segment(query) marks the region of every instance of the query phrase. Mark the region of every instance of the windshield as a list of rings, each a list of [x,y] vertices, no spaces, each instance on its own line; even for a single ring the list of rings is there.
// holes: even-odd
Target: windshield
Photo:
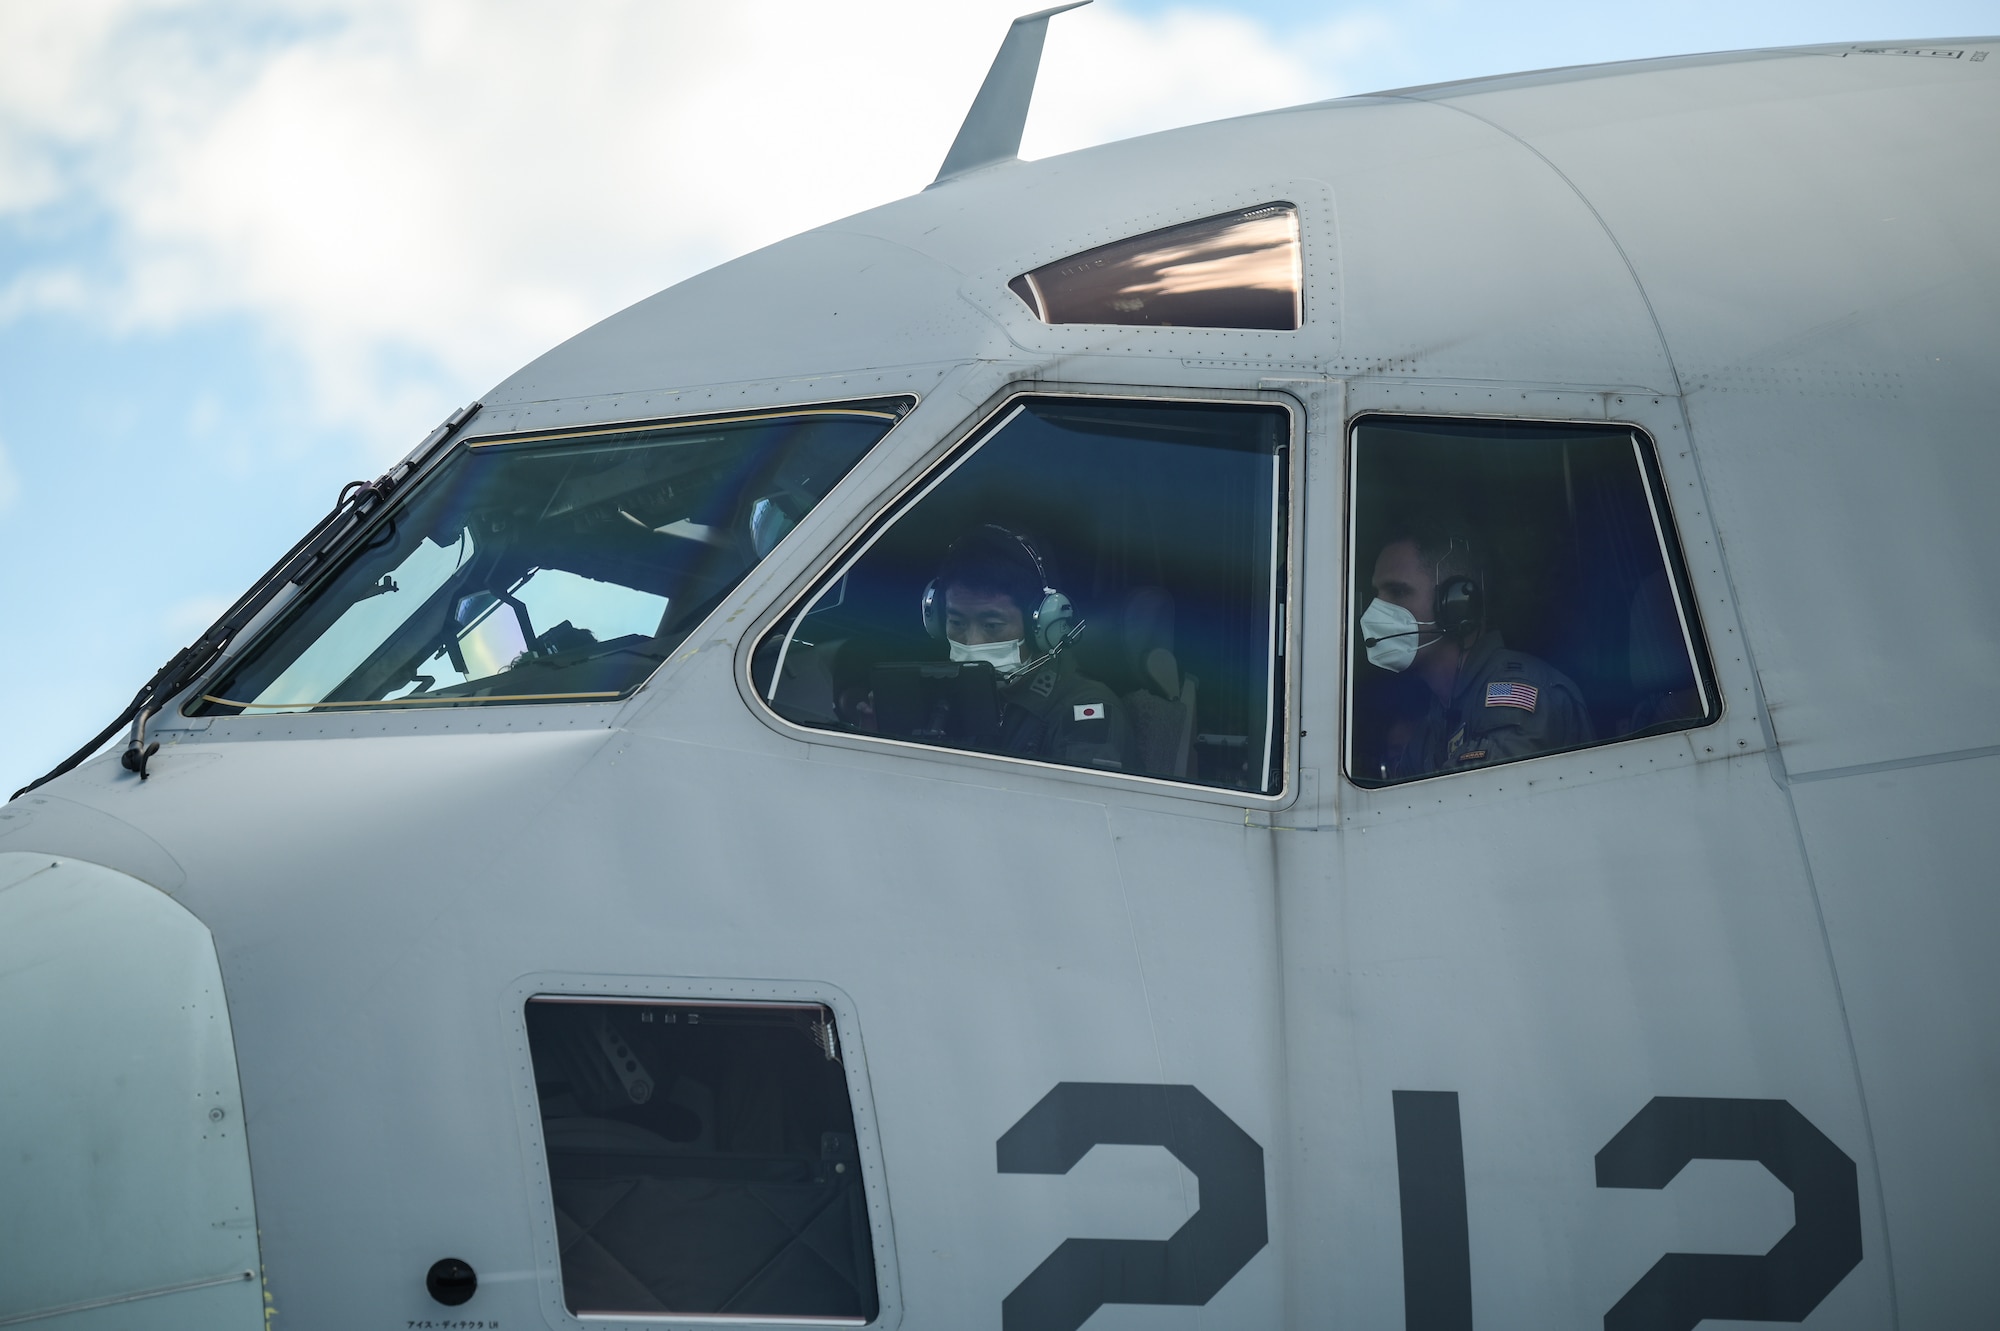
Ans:
[[[909,404],[898,400],[763,416],[472,443],[454,454],[200,696],[191,714],[222,715],[338,707],[429,706],[617,698],[641,683],[710,611],[892,426]]]

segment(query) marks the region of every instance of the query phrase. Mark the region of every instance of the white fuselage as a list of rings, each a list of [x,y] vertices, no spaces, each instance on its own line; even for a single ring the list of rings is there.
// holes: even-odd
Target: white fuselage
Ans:
[[[11,1199],[0,1274],[34,1253],[34,1311],[257,1267],[279,1328],[569,1325],[522,1007],[536,993],[825,1005],[840,1021],[884,1327],[1001,1327],[1007,1300],[1069,1239],[1167,1240],[1197,1215],[1224,1216],[1174,1259],[1224,1267],[1179,1303],[1105,1300],[1091,1327],[1455,1327],[1457,1281],[1480,1328],[1598,1326],[1667,1254],[1766,1254],[1791,1231],[1808,1327],[1970,1328],[1993,1318],[1984,1266],[2000,1242],[2000,977],[1989,959],[2000,934],[2000,594],[1989,509],[2000,486],[1991,390],[2000,379],[2000,61],[1969,40],[1927,56],[1837,47],[1577,70],[1343,100],[993,168],[737,259],[608,318],[488,393],[468,437],[906,394],[917,404],[633,696],[618,702],[159,718],[149,780],[100,759],[10,805],[0,826],[0,996],[12,1014],[47,997],[17,966],[51,959],[27,899],[44,860],[92,887],[108,955],[164,930],[195,960],[107,1014],[195,991],[207,929],[235,1054],[249,1183],[186,1191],[182,1164],[156,1171],[152,1205],[232,1240],[110,1275],[77,1258],[62,1225],[109,1232],[124,1220]],[[1008,402],[1051,393],[1278,403],[1290,413],[1280,793],[1266,796],[900,743],[788,724],[762,703],[748,664],[759,639],[871,521]],[[1351,781],[1345,741],[1356,597],[1347,494],[1352,423],[1376,415],[1621,423],[1651,439],[1721,701],[1714,724],[1376,789]],[[1296,332],[1043,324],[1006,286],[1017,273],[1119,238],[1277,198],[1298,205],[1306,299]],[[1261,1178],[1219,1126],[1183,1154],[1109,1139],[1065,1172],[1013,1131],[1065,1083],[1191,1088],[1261,1151]],[[183,1036],[122,1026],[74,997],[9,1039],[57,1081],[36,1108],[10,1091],[0,1124],[83,1122],[128,1135],[169,1096],[102,1089],[125,1048]],[[157,887],[181,922],[122,925],[118,879]],[[473,1302],[433,1303],[424,1273],[447,1256],[478,1270]],[[190,1199],[236,1207],[253,1188],[257,1251]],[[1646,1152],[1694,1160],[1669,1186],[1631,1181]],[[1777,1140],[1800,1153],[1789,1185],[1750,1156]],[[187,1322],[251,1326],[252,1297]],[[1620,1325],[1686,1326],[1660,1302]],[[1716,1297],[1708,1268],[1688,1268],[1686,1298]],[[134,1169],[75,1144],[77,1169]]]

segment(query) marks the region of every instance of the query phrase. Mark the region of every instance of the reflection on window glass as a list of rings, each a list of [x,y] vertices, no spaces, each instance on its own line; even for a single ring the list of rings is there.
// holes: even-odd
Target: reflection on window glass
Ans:
[[[1485,766],[1625,738],[1706,724],[1719,714],[1698,625],[1683,596],[1680,557],[1647,442],[1629,428],[1380,418],[1355,425],[1353,494],[1353,603],[1361,608],[1353,642],[1349,773],[1363,784],[1380,784]]]
[[[894,423],[908,403],[898,401],[476,444],[457,450],[263,637],[208,687],[194,714],[308,710],[318,707],[449,705],[616,698],[638,684]]]
[[[429,538],[418,540],[402,559],[373,583],[358,583],[358,594],[347,597],[332,625],[289,661],[264,692],[281,697],[323,697],[358,667],[373,646],[394,630],[406,614],[404,597],[420,601],[432,597],[470,559],[476,544],[470,533],[461,529],[456,539],[441,545]],[[387,595],[393,586],[396,600]]]
[[[1277,203],[1179,225],[1089,250],[1016,277],[1009,285],[1043,322],[1248,329],[1295,330],[1300,326],[1302,277],[1297,213],[1293,204]]]
[[[827,1319],[857,1324],[873,1319],[879,1307],[867,1212],[839,1035],[831,1011],[817,1004],[739,1004],[540,997],[527,1002],[526,1018],[557,1230],[565,1305],[577,1316],[693,1315]]]
[[[1287,413],[1268,406],[1030,398],[1016,406],[765,636],[753,665],[753,679],[779,715],[808,726],[1258,792],[1276,790],[1282,763],[1277,698]]]

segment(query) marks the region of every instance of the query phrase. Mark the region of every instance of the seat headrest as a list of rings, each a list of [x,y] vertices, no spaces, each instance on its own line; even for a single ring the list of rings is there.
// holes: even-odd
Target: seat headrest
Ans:
[[[1174,651],[1175,615],[1173,598],[1157,585],[1135,589],[1125,600],[1121,619],[1123,664],[1141,681],[1167,699],[1176,699],[1180,693],[1181,679]]]

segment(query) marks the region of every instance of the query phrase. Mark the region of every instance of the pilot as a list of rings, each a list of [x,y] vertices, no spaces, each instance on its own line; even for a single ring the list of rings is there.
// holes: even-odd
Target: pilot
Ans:
[[[1045,562],[1027,538],[990,523],[968,531],[949,548],[934,579],[925,590],[923,608],[926,630],[945,640],[951,661],[990,663],[999,677],[1000,718],[994,751],[1107,770],[1121,770],[1128,740],[1128,721],[1119,698],[1110,688],[1082,673],[1071,647],[1086,626],[1075,619],[1070,600],[1050,583]]]
[[[1424,686],[1425,711],[1393,729],[1383,767],[1390,778],[1404,778],[1478,767],[1586,744],[1593,739],[1587,708],[1573,681],[1533,655],[1506,647],[1499,631],[1484,624],[1484,570],[1471,540],[1463,535],[1411,529],[1384,544],[1371,572],[1374,599],[1359,620],[1369,662],[1383,670],[1412,673]]]

